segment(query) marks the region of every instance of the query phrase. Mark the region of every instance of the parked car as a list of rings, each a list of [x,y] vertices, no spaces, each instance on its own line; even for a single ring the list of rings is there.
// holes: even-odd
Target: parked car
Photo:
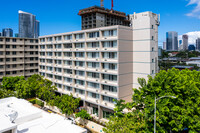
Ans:
[[[72,124],[75,124],[76,126],[76,122],[74,118],[73,117],[69,117],[66,119],[71,120]]]

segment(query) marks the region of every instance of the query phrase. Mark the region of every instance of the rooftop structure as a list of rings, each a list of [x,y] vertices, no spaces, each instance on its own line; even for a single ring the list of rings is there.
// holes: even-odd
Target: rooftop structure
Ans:
[[[172,66],[172,68],[176,68],[180,70],[187,69],[193,69],[195,67],[193,66],[186,66],[174,65],[176,66]]]
[[[79,14],[82,18],[82,30],[94,28],[109,26],[115,25],[119,25],[130,26],[130,21],[128,20],[128,16],[126,16],[126,13],[117,11],[104,8],[105,7],[91,6],[93,7],[86,8],[79,11],[78,16]]]
[[[66,119],[63,117],[59,115],[51,113],[52,114],[45,112],[44,111],[33,106],[32,105],[32,104],[27,101],[22,99],[18,99],[14,97],[9,97],[11,98],[0,99],[0,132],[19,133],[53,133],[57,132],[62,133],[66,133],[66,131],[70,133],[87,133],[86,129],[84,129],[71,123],[71,121]]]

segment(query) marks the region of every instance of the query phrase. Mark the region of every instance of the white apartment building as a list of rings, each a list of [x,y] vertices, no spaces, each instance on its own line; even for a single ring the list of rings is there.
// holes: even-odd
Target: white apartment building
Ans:
[[[94,114],[100,119],[102,118],[106,118],[113,112],[114,104],[113,99],[123,99],[127,101],[131,101],[133,92],[131,88],[137,88],[138,86],[137,78],[143,78],[147,79],[147,75],[151,75],[157,72],[158,41],[158,30],[159,20],[157,15],[150,12],[145,12],[143,13],[131,15],[132,27],[120,26],[111,26],[65,33],[43,36],[39,37],[39,71],[41,75],[50,80],[57,86],[59,94],[71,94],[75,97],[79,97],[83,100],[83,105],[88,108],[89,113]]]

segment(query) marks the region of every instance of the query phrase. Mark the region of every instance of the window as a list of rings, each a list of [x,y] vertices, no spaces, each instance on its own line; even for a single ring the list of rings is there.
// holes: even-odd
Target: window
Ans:
[[[42,38],[41,37],[40,42],[45,42],[45,38]]]
[[[72,65],[72,61],[64,61],[64,65],[68,66]]]
[[[55,60],[55,64],[61,65],[62,63],[62,61],[60,60]]]
[[[53,45],[47,45],[47,49],[53,49]],[[45,46],[44,45],[39,47],[42,49],[45,49]]]
[[[109,118],[109,117],[114,115],[114,113],[105,111],[103,111],[103,118]]]
[[[64,86],[64,88],[67,92],[68,91],[72,92],[72,90],[73,92],[72,87],[66,86]]]
[[[0,55],[3,55],[3,53],[4,52],[0,51]]]
[[[64,48],[72,48],[72,44],[71,43],[69,44],[64,44]]]
[[[70,83],[72,83],[73,79],[72,81],[72,78],[68,78],[64,77],[64,81]]]
[[[70,69],[64,69],[64,73],[68,74],[72,74],[72,70]]]
[[[103,101],[110,102],[110,103],[114,103],[114,101],[112,100],[116,99],[111,97],[105,96],[103,96]]]
[[[13,42],[16,42],[16,39],[12,39]]]
[[[33,43],[35,41],[31,39],[30,42],[31,43]]]
[[[85,82],[83,80],[79,80],[75,79],[75,84],[83,86],[85,85]]]
[[[152,70],[152,74],[154,74],[154,70]]]
[[[36,43],[38,43],[38,40],[35,40]]]
[[[10,39],[8,38],[6,38],[6,42],[10,42]]]
[[[9,62],[10,60],[10,58],[6,58],[6,61]]]
[[[76,34],[75,36],[75,39],[84,39],[84,33],[80,34]]]
[[[15,68],[18,66],[15,64],[13,64],[12,67]]]
[[[102,65],[103,69],[110,70],[117,70],[117,64],[113,63],[102,63]]]
[[[10,74],[9,70],[7,73],[6,71],[6,75],[10,75]]]
[[[94,93],[90,92],[88,92],[88,97],[95,98],[95,99],[99,99],[99,94]]]
[[[18,72],[14,71],[13,70],[12,74],[16,74]]]
[[[62,80],[62,77],[60,76],[55,75],[55,79],[58,80]]]
[[[0,48],[3,48],[3,45],[0,45]]]
[[[154,51],[154,47],[152,47],[152,51]]]
[[[152,40],[154,40],[154,36],[152,36]]]
[[[115,92],[116,94],[117,90],[117,87],[105,85],[102,85],[103,90],[111,92]]]
[[[75,57],[85,58],[83,57],[85,57],[85,53],[83,52],[75,52]]]
[[[35,53],[31,51],[30,54],[31,55],[33,55]]]
[[[103,31],[103,35],[104,37],[113,36],[117,36],[117,30],[106,30],[108,31]]]
[[[99,37],[99,32],[90,32],[92,33],[88,33],[88,38],[95,38]]]
[[[60,57],[62,56],[61,52],[55,52],[54,55]]]
[[[53,69],[57,72],[60,72],[61,74],[62,70],[61,68],[55,68]]]
[[[0,38],[0,42],[4,41],[2,40],[4,39]]]
[[[30,48],[31,49],[33,49],[35,47],[31,45]]]
[[[48,37],[47,40],[49,42],[53,41],[52,40],[52,37]]]
[[[102,42],[103,48],[116,48],[117,46],[117,41],[104,41],[106,42]]]
[[[6,48],[10,48],[10,45],[6,45]]]
[[[76,43],[75,46],[75,48],[84,48],[85,47],[84,43]]]
[[[16,45],[13,45],[12,48],[16,48]]]
[[[117,57],[117,52],[103,52],[102,54],[103,58],[110,59],[116,59]]]
[[[152,59],[152,64],[154,61],[154,59]]]
[[[4,66],[2,65],[0,65],[0,69],[4,68]]]
[[[55,44],[55,49],[61,49],[62,47],[62,45],[60,44]]]
[[[61,36],[57,36],[56,38],[55,36],[55,41],[61,41]]]
[[[75,75],[84,76],[85,76],[85,72],[83,71],[75,70]]]
[[[88,68],[99,68],[99,66],[100,66],[98,62],[88,62],[87,64]]]
[[[154,25],[153,24],[151,28],[154,29]]]
[[[67,40],[71,40],[72,39],[72,35],[67,35],[63,37],[65,38],[63,39]]]
[[[46,67],[48,71],[53,71],[53,67],[48,66]]]
[[[99,58],[99,52],[88,52],[87,55],[88,58]]]
[[[90,78],[99,78],[99,73],[89,72],[87,72],[87,76]]]
[[[12,55],[16,55],[16,52],[14,51],[13,50]]]
[[[91,88],[99,89],[99,84],[98,83],[88,82],[87,83],[88,87]]]
[[[6,65],[6,68],[10,68],[10,65]]]
[[[0,62],[3,62],[4,59],[2,58],[0,58]]]
[[[99,48],[99,42],[88,42],[87,47],[90,48]]]
[[[82,95],[86,93],[84,92],[86,91],[75,88],[75,93],[81,94]]]
[[[13,57],[12,61],[16,61],[18,59],[14,58]]]
[[[117,75],[103,74],[102,75],[104,80],[115,81],[117,81]]]
[[[64,52],[64,56],[67,57],[72,57],[72,52]]]
[[[30,57],[30,60],[33,61],[35,59],[32,57]],[[46,61],[44,60],[43,58],[44,62]]]
[[[84,67],[85,66],[85,62],[81,61],[75,61],[75,66]]]

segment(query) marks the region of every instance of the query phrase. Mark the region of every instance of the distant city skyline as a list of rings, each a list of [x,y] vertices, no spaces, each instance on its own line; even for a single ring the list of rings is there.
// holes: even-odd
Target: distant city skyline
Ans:
[[[79,10],[90,6],[96,5],[100,5],[100,0],[95,1],[93,0],[86,0],[83,3],[81,0],[71,1],[57,0],[55,6],[55,2],[51,0],[50,1],[42,0],[44,1],[34,0],[30,0],[28,3],[24,0],[16,1],[12,0],[10,1],[2,1],[2,5],[12,5],[9,9],[3,6],[4,7],[0,8],[6,12],[0,12],[1,18],[0,25],[0,29],[6,28],[8,27],[13,29],[14,33],[18,33],[18,10],[21,10],[35,14],[40,21],[41,25],[41,36],[56,33],[60,33],[79,30],[81,29],[81,17],[77,15]],[[197,8],[198,9],[196,1],[188,0],[154,0],[134,1],[130,0],[122,1],[118,1],[114,0],[114,10],[117,10],[125,12],[132,15],[133,11],[137,13],[145,10],[147,11],[151,11],[156,13],[161,14],[161,24],[159,28],[159,45],[162,46],[167,31],[177,31],[179,34],[181,36],[188,33],[188,32],[195,34],[198,32],[198,36],[200,37],[199,26],[200,23],[199,18],[199,12],[194,10]],[[106,0],[108,1],[104,1],[105,7],[111,9],[111,0]],[[192,38],[196,35],[190,34],[189,37],[189,45],[192,41],[195,45],[195,39]],[[48,10],[52,8],[54,10]]]

